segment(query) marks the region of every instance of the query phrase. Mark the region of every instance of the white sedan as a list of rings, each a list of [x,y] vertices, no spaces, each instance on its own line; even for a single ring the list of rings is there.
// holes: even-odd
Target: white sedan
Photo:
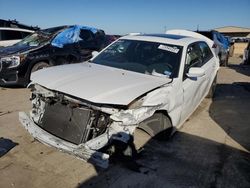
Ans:
[[[116,141],[129,145],[133,137],[135,129],[139,127],[152,136],[160,135],[168,137],[169,130],[178,129],[194,111],[206,96],[212,96],[216,83],[216,77],[219,66],[219,60],[205,40],[180,35],[162,34],[141,34],[122,37],[107,47],[89,61],[77,64],[57,66],[37,71],[31,77],[32,82],[30,86],[32,93],[31,97],[33,108],[29,115],[23,112],[19,112],[19,118],[22,124],[33,137],[44,143],[74,155],[81,159],[92,161],[99,166],[107,167],[109,156],[102,148]]]

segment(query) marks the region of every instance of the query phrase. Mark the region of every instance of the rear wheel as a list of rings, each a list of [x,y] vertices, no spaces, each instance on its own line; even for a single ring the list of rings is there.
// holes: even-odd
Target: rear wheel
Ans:
[[[221,59],[221,55],[219,54],[218,53],[219,63],[221,67],[223,65],[223,61]]]
[[[217,83],[217,73],[210,88],[208,94],[206,98],[213,98],[214,96],[215,91]]]
[[[227,56],[223,61],[221,55],[219,55],[220,62],[220,66],[226,66],[224,67],[228,66],[228,63],[229,55],[227,52]]]
[[[226,59],[224,61],[224,65],[225,67],[228,66],[229,54],[228,52]]]

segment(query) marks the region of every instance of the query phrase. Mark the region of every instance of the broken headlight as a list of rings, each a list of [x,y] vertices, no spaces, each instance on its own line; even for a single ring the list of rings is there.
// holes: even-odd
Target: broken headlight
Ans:
[[[18,56],[14,55],[14,56],[5,57],[1,58],[1,63],[6,64],[7,66],[7,68],[13,68],[19,66],[21,61],[25,58],[25,55],[22,55]]]

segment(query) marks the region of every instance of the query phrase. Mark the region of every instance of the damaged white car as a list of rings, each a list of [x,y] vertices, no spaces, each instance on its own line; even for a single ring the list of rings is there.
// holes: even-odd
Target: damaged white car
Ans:
[[[77,64],[63,65],[40,70],[32,74],[31,78],[32,82],[29,86],[32,92],[31,99],[33,107],[29,115],[23,112],[19,112],[19,118],[22,124],[34,138],[46,144],[57,148],[87,161],[91,161],[104,168],[108,166],[109,155],[102,149],[116,139],[123,143],[129,144],[136,128],[140,128],[146,131],[149,135],[154,136],[170,129],[180,127],[206,96],[212,96],[216,83],[216,75],[219,68],[219,60],[205,40],[178,35],[158,34],[143,34],[126,36],[121,38],[107,47],[89,61]]]

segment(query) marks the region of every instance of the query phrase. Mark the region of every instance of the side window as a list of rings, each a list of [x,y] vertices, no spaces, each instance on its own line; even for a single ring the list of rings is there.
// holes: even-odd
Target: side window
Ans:
[[[79,36],[83,41],[88,42],[93,40],[94,38],[94,36],[92,32],[88,30],[82,29],[81,28]]]
[[[204,42],[200,42],[199,45],[202,52],[202,54],[203,64],[207,63],[213,56],[213,54],[210,49],[208,45]]]
[[[2,30],[0,30],[0,41],[3,40],[2,37]]]
[[[20,31],[5,30],[2,30],[2,40],[11,40],[22,39],[22,36]]]
[[[22,36],[22,38],[25,38],[27,36],[31,34],[32,33],[26,32],[21,32]]]
[[[184,76],[183,74],[183,79],[187,78],[186,77],[186,74],[191,67],[201,67],[203,62],[203,57],[202,52],[200,48],[199,43],[195,43],[193,44],[188,47],[186,56],[184,72],[183,71]]]
[[[194,67],[201,67],[202,65],[203,57],[202,52],[198,43],[196,43],[188,47],[186,58],[186,62],[185,65],[187,68]]]

